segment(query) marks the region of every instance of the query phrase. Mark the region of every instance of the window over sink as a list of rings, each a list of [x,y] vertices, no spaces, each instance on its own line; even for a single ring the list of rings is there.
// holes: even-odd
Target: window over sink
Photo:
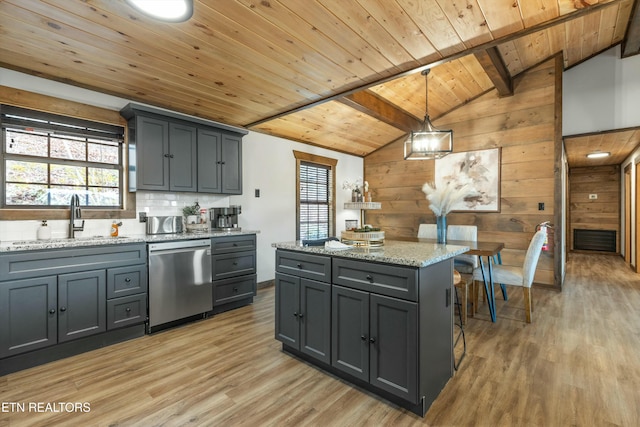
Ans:
[[[81,206],[108,209],[123,209],[123,159],[124,127],[6,105],[0,105],[0,117],[3,149],[1,154],[3,167],[1,207],[7,209],[47,209],[67,207],[72,194],[79,194]]]

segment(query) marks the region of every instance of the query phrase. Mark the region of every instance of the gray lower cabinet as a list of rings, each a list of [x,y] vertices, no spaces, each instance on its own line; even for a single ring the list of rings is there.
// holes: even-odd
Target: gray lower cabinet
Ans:
[[[329,364],[331,360],[331,316],[331,288],[330,284],[281,273],[276,273],[275,289],[276,293],[275,303],[276,307],[275,331],[276,339],[299,351],[325,363]]]
[[[6,253],[0,254],[0,358],[1,372],[9,372],[86,350],[102,346],[111,341],[115,342],[144,333],[144,323],[147,318],[147,302],[146,244],[126,244],[94,247]],[[134,332],[118,332],[112,336],[108,335],[110,330],[123,330],[125,326],[142,325]],[[68,345],[91,338],[104,333],[99,339],[79,345],[76,350]]]
[[[37,278],[18,280],[2,284],[0,288],[0,358],[2,358],[53,345],[57,342],[57,319],[58,315],[57,290],[57,276],[47,276]]]
[[[212,245],[211,253],[213,280],[213,313],[217,313],[252,303],[257,291],[257,284],[256,265],[257,261],[256,240],[256,234],[246,235],[215,237],[211,239]]]
[[[106,269],[107,277],[107,329],[110,330],[144,322],[147,320],[147,295],[148,287],[147,264],[140,264],[138,265],[113,268]]]
[[[417,379],[418,375],[417,354],[418,332],[416,303],[334,285],[332,299],[332,365],[342,371],[411,402],[417,404]]]
[[[106,331],[106,270],[93,270],[67,274],[58,275],[58,341],[63,342]]]
[[[328,255],[320,255],[304,251],[277,249],[276,254],[276,283],[275,338],[283,343],[283,349],[312,363],[320,360],[322,368],[390,400],[420,415],[424,415],[453,373],[453,331],[452,286],[453,263],[451,259],[420,268]],[[310,316],[316,322],[305,323]]]

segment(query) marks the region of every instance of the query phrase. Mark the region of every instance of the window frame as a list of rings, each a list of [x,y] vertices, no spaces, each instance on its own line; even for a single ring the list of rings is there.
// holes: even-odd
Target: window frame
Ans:
[[[326,157],[293,150],[293,153],[296,160],[296,239],[300,241],[300,233],[301,229],[300,225],[301,215],[300,208],[301,204],[300,195],[300,167],[303,162],[315,164],[329,168],[331,176],[329,187],[329,236],[335,236],[336,224],[336,167],[338,160]]]
[[[124,128],[124,141],[122,145],[121,168],[122,176],[120,184],[121,188],[122,208],[98,208],[86,207],[83,211],[83,219],[120,219],[135,218],[136,196],[135,192],[130,192],[126,172],[129,164],[128,151],[128,130],[126,120],[120,115],[119,111],[102,108],[8,87],[0,85],[0,98],[3,104],[47,113],[96,122],[120,126]],[[52,220],[69,218],[69,209],[64,207],[31,208],[27,207],[15,208],[0,208],[0,220]],[[2,184],[4,187],[4,177],[2,177]],[[1,173],[5,174],[3,166]]]

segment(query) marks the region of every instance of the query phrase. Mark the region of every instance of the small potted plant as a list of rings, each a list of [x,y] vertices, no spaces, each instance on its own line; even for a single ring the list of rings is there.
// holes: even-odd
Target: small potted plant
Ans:
[[[182,211],[185,218],[187,224],[195,224],[199,223],[200,207],[197,202],[193,205],[183,207]]]

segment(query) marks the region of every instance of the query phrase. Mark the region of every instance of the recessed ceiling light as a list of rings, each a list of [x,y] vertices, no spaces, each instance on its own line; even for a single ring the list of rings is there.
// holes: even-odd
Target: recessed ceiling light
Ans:
[[[587,154],[586,157],[591,159],[602,158],[610,156],[610,153],[608,152],[594,152]]]
[[[193,0],[126,0],[126,2],[140,12],[146,15],[159,20],[169,22],[182,22],[188,20],[193,15]]]

